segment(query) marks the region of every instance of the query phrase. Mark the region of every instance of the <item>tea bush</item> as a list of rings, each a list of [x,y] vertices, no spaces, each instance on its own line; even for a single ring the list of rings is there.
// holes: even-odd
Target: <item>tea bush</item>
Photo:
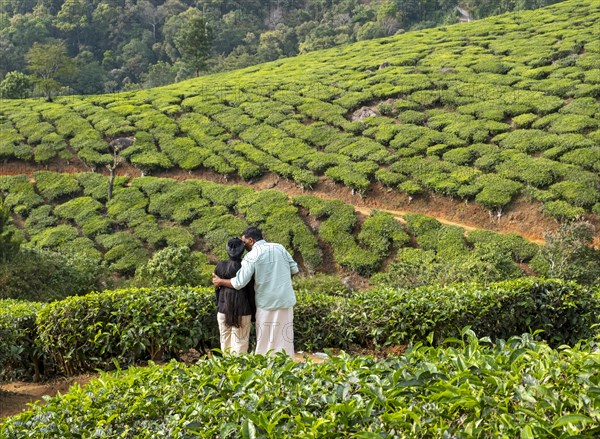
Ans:
[[[357,292],[331,296],[323,293],[299,290],[295,314],[296,347],[300,349],[322,349],[327,347],[372,346],[392,345],[424,340],[431,336],[437,342],[459,334],[461,326],[470,325],[481,334],[494,338],[506,337],[536,329],[544,330],[543,337],[553,344],[569,343],[591,336],[600,315],[599,291],[597,287],[583,287],[571,282],[530,278],[485,285],[430,286],[414,289],[381,288],[368,292]],[[56,364],[62,373],[70,374],[95,368],[111,368],[116,360],[121,365],[130,365],[142,360],[170,358],[192,347],[199,349],[218,346],[218,336],[216,328],[213,289],[161,288],[109,291],[68,298],[45,306],[37,318],[38,336],[36,343]]]
[[[370,357],[333,356],[321,364],[310,362],[297,364],[284,356],[215,357],[190,367],[174,362],[161,366],[152,364],[147,368],[134,368],[111,375],[104,374],[84,387],[74,386],[68,395],[59,395],[4,423],[0,431],[6,437],[52,437],[75,431],[84,436],[125,434],[141,438],[161,436],[233,437],[372,437],[386,435],[409,437],[475,437],[487,435],[513,437],[577,436],[592,437],[599,432],[594,373],[597,346],[593,342],[570,349],[554,350],[526,335],[492,343],[486,338],[479,339],[466,328],[453,345],[436,348],[420,344],[411,347],[401,356],[378,361]]]
[[[34,207],[38,206],[44,202],[43,198],[35,192],[35,188],[29,181],[28,176],[21,175],[19,176],[4,176],[0,177],[0,188],[3,192],[2,194],[4,198],[4,206],[19,214],[26,216]]]
[[[36,327],[35,323],[37,312],[43,307],[42,303],[31,302],[9,299],[0,299],[0,340],[3,340],[0,344],[0,381],[28,378],[39,377],[42,367],[39,349],[35,346],[36,334]]]
[[[173,288],[125,290],[90,294],[82,297],[72,297],[48,305],[38,314],[39,345],[52,357],[63,372],[70,375],[77,372],[97,368],[114,368],[113,359],[123,366],[133,364],[138,360],[169,358],[181,350],[193,347],[200,349],[203,343],[214,342],[216,336],[213,322],[207,323],[206,318],[213,313],[213,290],[194,291],[189,289]]]
[[[358,241],[364,246],[369,248],[382,258],[389,254],[391,247],[400,247],[408,243],[409,239],[408,235],[404,230],[401,224],[395,220],[391,214],[382,212],[375,212],[362,224],[361,231],[358,235]]]
[[[554,200],[556,201],[551,201],[544,204],[544,213],[554,218],[559,221],[568,221],[575,220],[583,218],[585,211],[583,208],[574,206],[566,201],[560,200]]]
[[[41,195],[48,200],[51,201],[63,196],[75,194],[81,190],[75,177],[69,175],[47,171],[39,171],[34,173],[34,177],[36,181],[36,186]]]
[[[155,253],[149,261],[137,268],[135,276],[137,282],[144,286],[150,287],[171,286],[181,286],[188,285],[190,286],[209,285],[211,278],[205,273],[212,274],[212,265],[208,270],[204,267],[208,265],[208,258],[204,255],[200,253],[190,251],[189,247],[168,247]]]

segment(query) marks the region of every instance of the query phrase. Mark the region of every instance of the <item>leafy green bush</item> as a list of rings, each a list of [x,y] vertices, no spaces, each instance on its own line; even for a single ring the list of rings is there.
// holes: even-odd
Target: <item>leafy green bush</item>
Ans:
[[[33,209],[25,222],[25,227],[27,231],[30,235],[35,235],[42,232],[44,229],[52,227],[57,225],[58,219],[54,216],[52,214],[53,209],[51,205],[43,205]]]
[[[138,188],[132,187],[125,187],[121,189],[115,190],[113,197],[106,205],[109,216],[114,218],[116,221],[125,223],[129,222],[132,225],[136,225],[127,220],[129,215],[132,211],[140,211],[145,214],[145,208],[148,204],[148,200]]]
[[[399,190],[406,193],[410,196],[416,196],[424,193],[425,191],[423,187],[413,180],[408,180],[399,184],[398,187]]]
[[[155,252],[150,260],[138,268],[135,275],[136,281],[141,285],[149,287],[172,286],[187,286],[209,285],[211,279],[202,274],[207,271],[202,269],[202,265],[208,265],[208,258],[201,253],[193,252],[187,247],[168,247],[159,251]]]
[[[147,260],[148,256],[148,251],[142,245],[140,241],[131,234],[126,232],[118,232],[112,234],[98,235],[95,241],[107,250],[104,256],[105,261],[110,262],[110,269],[118,272],[127,273],[134,273],[136,268]]]
[[[91,212],[92,213],[99,211],[103,207],[101,203],[90,197],[79,197],[71,200],[56,207],[54,211],[59,217],[76,220],[86,216]]]
[[[295,291],[306,291],[310,297],[322,294],[326,296],[346,295],[350,292],[347,286],[338,275],[320,274],[294,276],[292,280]]]
[[[79,232],[75,227],[64,224],[53,227],[45,228],[39,233],[32,236],[28,244],[29,246],[41,249],[59,249],[65,245],[67,245],[79,236]]]
[[[9,298],[40,302],[48,302],[61,299],[71,295],[85,294],[100,287],[103,280],[104,268],[98,259],[91,257],[83,252],[65,255],[43,250],[21,249],[10,263],[0,264],[0,300]]]
[[[486,208],[490,210],[495,210],[499,216],[500,215],[504,207],[511,202],[514,196],[518,193],[522,186],[521,184],[501,177],[495,174],[485,174],[480,177],[478,181],[482,184],[482,189],[475,197],[476,201],[480,203]]]
[[[581,148],[570,151],[564,154],[560,159],[561,162],[575,164],[587,169],[589,169],[593,171],[600,172],[600,149],[597,145],[596,147]]]
[[[591,223],[584,221],[577,221],[561,224],[557,232],[550,232],[545,235],[545,245],[541,247],[539,254],[531,261],[531,265],[540,275],[560,278],[568,280],[574,280],[583,284],[597,285],[600,281],[600,251],[591,246],[595,235],[595,228]]]
[[[352,206],[347,205],[338,200],[326,201],[310,196],[298,196],[293,199],[295,204],[308,209],[311,215],[323,220],[319,230],[319,235],[332,246],[336,262],[343,267],[364,275],[373,273],[380,265],[381,259],[377,253],[371,250],[364,250],[357,244],[352,233],[357,220],[356,215]]]
[[[73,297],[50,304],[39,312],[37,321],[39,334],[38,343],[67,375],[97,367],[108,368],[114,367],[113,359],[123,366],[131,365],[140,360],[170,358],[180,351],[193,347],[200,349],[205,342],[215,343],[215,322],[207,320],[214,315],[213,291],[209,289],[197,291],[179,288],[125,290],[90,294],[80,297]]]
[[[425,250],[418,248],[402,248],[398,252],[394,259],[388,266],[385,272],[377,273],[371,277],[371,283],[381,286],[410,288],[437,283],[437,279],[440,272],[440,264],[437,263],[435,251],[431,250]]]
[[[598,104],[597,100],[591,97],[585,97],[572,100],[571,102],[560,109],[558,113],[573,114],[577,114],[586,116],[593,117],[600,112],[600,104]]]
[[[0,264],[9,261],[18,251],[20,244],[20,240],[15,237],[15,230],[11,228],[10,213],[8,209],[4,207],[0,199]]]
[[[161,238],[165,241],[167,246],[176,247],[192,247],[195,243],[195,238],[193,234],[185,227],[173,226],[161,227]]]
[[[67,195],[72,195],[80,191],[80,187],[75,177],[67,174],[63,174],[49,171],[39,171],[34,173],[34,177],[36,181],[36,186],[41,195],[48,200],[52,201],[60,197]]]
[[[535,114],[531,113],[526,113],[512,118],[513,122],[520,128],[529,128],[534,121],[539,117]]]
[[[225,250],[225,244],[231,237],[238,236],[250,225],[245,220],[233,215],[229,213],[221,214],[218,212],[209,212],[204,216],[194,221],[190,225],[190,229],[195,233],[201,236],[202,240],[206,245],[206,249],[210,251],[220,259],[227,259],[227,254]]]
[[[110,436],[122,431],[139,438],[165,436],[232,437],[373,437],[396,433],[410,437],[474,436],[541,437],[548,435],[593,437],[597,432],[598,416],[595,407],[595,343],[555,351],[527,335],[493,343],[487,338],[479,339],[466,328],[452,346],[435,348],[419,344],[411,347],[401,356],[378,360],[368,357],[335,356],[320,364],[311,362],[296,364],[287,357],[242,356],[214,357],[190,367],[174,362],[103,375],[84,387],[73,386],[67,395],[59,395],[4,423],[0,432],[7,437],[61,436],[66,431],[78,431],[84,436]],[[509,406],[510,414],[499,408]],[[230,410],[230,404],[236,404],[236,410]]]
[[[528,241],[521,236],[513,233],[509,234],[502,234],[487,230],[473,230],[468,232],[467,237],[467,241],[476,247],[481,246],[495,247],[510,252],[514,261],[519,262],[523,262],[531,259],[538,253],[539,249],[537,245]]]
[[[474,72],[479,73],[492,73],[503,74],[507,73],[510,69],[510,67],[494,59],[484,59],[472,65],[471,68]]]
[[[385,288],[363,293],[357,292],[336,297],[299,290],[296,311],[297,346],[319,349],[329,346],[347,347],[353,344],[364,346],[404,343],[427,339],[433,331],[433,338],[438,342],[457,334],[466,323],[489,337],[505,337],[530,330],[543,329],[545,338],[555,343],[572,343],[591,334],[593,324],[598,323],[600,313],[597,290],[562,281],[528,278],[487,285],[428,286],[414,290]],[[140,360],[175,356],[180,350],[218,345],[214,319],[213,289],[159,289],[155,290],[127,290],[90,294],[53,303],[45,307],[38,316],[39,337],[36,343],[55,361],[64,373],[70,374],[96,367],[111,367],[114,360],[125,366]]]
[[[415,236],[421,235],[430,232],[439,230],[443,225],[435,218],[420,214],[407,214],[403,216],[406,221],[409,233]]]
[[[419,248],[404,248],[399,250],[395,258],[388,266],[385,272],[375,274],[371,279],[373,283],[383,286],[409,288],[427,285],[446,285],[459,282],[475,282],[486,283],[519,277],[524,275],[513,261],[513,256],[508,245],[500,246],[493,242],[482,242],[475,246],[474,250],[470,251],[464,237],[464,229],[446,226],[424,231],[415,237]]]
[[[35,192],[35,188],[29,181],[28,177],[24,175],[18,176],[4,176],[0,177],[0,188],[4,193],[4,206],[10,209],[20,215],[27,215],[30,210],[44,202],[43,198]]]
[[[559,172],[559,164],[545,158],[533,158],[523,153],[519,153],[510,156],[504,161],[496,166],[496,172],[502,177],[523,182],[523,183],[537,187],[545,187],[551,184],[558,178]]]
[[[37,312],[42,308],[43,304],[39,303],[8,299],[0,299],[0,338],[2,342],[0,346],[0,380],[6,380],[30,378],[39,378],[42,371],[42,361],[39,355],[39,350],[35,347],[36,331],[35,323]]]
[[[404,230],[401,224],[389,213],[375,211],[369,218],[365,219],[358,237],[358,241],[364,246],[369,248],[382,258],[389,254],[391,247],[399,247],[407,244],[409,240],[409,236]]]
[[[461,326],[468,324],[481,334],[502,338],[536,329],[544,329],[544,339],[559,343],[575,343],[582,338],[589,337],[592,332],[591,325],[598,320],[598,300],[593,289],[568,282],[530,278],[519,279],[491,284],[487,287],[472,285],[460,285],[440,287],[422,287],[415,290],[382,289],[379,294],[365,293],[357,295],[356,309],[368,316],[380,315],[358,338],[365,337],[360,343],[395,344],[407,339],[422,340],[433,331],[435,340],[441,341],[445,338],[457,334]],[[381,314],[375,309],[386,309]]]
[[[583,182],[569,181],[562,181],[552,185],[549,189],[566,201],[577,207],[590,207],[596,202],[600,200],[600,192],[594,184],[587,184]]]
[[[574,206],[566,201],[560,200],[551,201],[544,204],[544,213],[554,218],[559,221],[568,221],[580,219],[584,217],[585,211],[583,208]]]
[[[366,194],[366,192],[370,185],[368,173],[362,173],[357,167],[357,163],[353,163],[351,164],[345,164],[332,167],[325,171],[325,176],[335,181],[340,182],[362,195]],[[374,172],[377,167],[367,169],[370,173]]]

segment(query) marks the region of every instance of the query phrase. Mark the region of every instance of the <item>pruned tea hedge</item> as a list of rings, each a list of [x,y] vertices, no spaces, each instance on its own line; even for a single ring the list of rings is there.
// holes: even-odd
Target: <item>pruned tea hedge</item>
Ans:
[[[403,344],[431,339],[436,343],[459,334],[461,327],[468,326],[484,337],[502,338],[537,330],[544,331],[541,336],[553,345],[564,343],[571,344],[594,335],[593,325],[600,322],[600,290],[563,281],[529,278],[487,285],[465,284],[443,287],[423,287],[415,289],[399,289],[383,288],[367,292],[326,293],[302,290],[298,291],[298,302],[295,308],[295,343],[298,350],[312,350],[333,347],[348,348],[353,346],[372,347]],[[17,317],[25,311],[31,329],[33,314],[39,310],[35,328],[37,348],[56,364],[60,372],[68,375],[97,368],[112,368],[116,362],[124,367],[141,361],[173,358],[190,348],[201,350],[219,346],[213,289],[169,288],[117,290],[69,298],[49,304],[40,309],[38,305],[16,307]],[[16,345],[23,344],[23,350],[30,350],[34,340],[19,339],[12,335]],[[8,313],[4,318],[9,322],[12,317]],[[3,360],[12,368],[10,360]]]

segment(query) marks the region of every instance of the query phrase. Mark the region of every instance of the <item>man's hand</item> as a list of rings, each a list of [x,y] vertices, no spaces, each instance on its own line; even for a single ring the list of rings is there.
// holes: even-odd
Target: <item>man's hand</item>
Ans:
[[[214,273],[213,272],[213,277],[212,282],[215,287],[224,287],[234,289],[230,279],[223,279],[218,276]]]

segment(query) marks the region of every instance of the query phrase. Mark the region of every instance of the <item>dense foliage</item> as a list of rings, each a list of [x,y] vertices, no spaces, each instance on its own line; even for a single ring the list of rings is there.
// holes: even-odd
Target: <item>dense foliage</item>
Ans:
[[[526,335],[492,343],[486,338],[478,339],[471,330],[462,330],[462,337],[437,348],[417,343],[400,356],[378,361],[368,357],[337,356],[322,363],[295,363],[285,356],[273,358],[258,356],[228,357],[203,360],[190,367],[174,362],[161,366],[134,368],[111,375],[105,374],[85,387],[73,386],[68,394],[60,395],[18,416],[9,419],[0,426],[0,434],[5,438],[96,437],[200,437],[213,438],[296,437],[309,438],[452,437],[541,438],[596,437],[600,434],[599,377],[600,354],[596,343],[552,349]]]
[[[0,201],[0,264],[10,261],[18,251],[20,242],[14,237],[15,232],[14,229],[10,228],[10,212]]]
[[[204,346],[216,346],[218,335],[213,291],[177,288],[141,289],[110,291],[89,294],[81,297],[73,297],[46,305],[38,314],[37,322],[39,338],[36,342],[56,363],[59,370],[68,375],[97,368],[112,368],[115,360],[126,366],[144,359],[174,358],[180,351],[193,347],[200,349]]]
[[[594,250],[593,241],[596,231],[589,223],[581,222],[574,222],[561,225],[560,231],[546,234],[546,243],[536,257],[531,261],[531,265],[542,275],[548,277],[554,277],[567,278],[584,283],[596,284],[600,283],[600,252]]]
[[[409,214],[405,216],[409,232],[415,237],[418,248],[405,247],[399,250],[394,259],[386,268],[385,272],[376,273],[370,280],[375,283],[384,286],[413,287],[435,284],[449,284],[459,282],[491,282],[520,277],[523,273],[517,264],[533,259],[542,264],[547,261],[547,257],[541,255],[538,246],[515,234],[500,234],[484,230],[477,230],[466,232],[461,228],[454,226],[446,226],[433,218],[418,214]],[[587,264],[593,264],[594,259],[599,253],[590,248],[590,253],[580,258]],[[590,278],[597,279],[597,274],[591,273]],[[574,279],[556,274],[554,277]],[[568,253],[557,249],[557,254]]]
[[[21,249],[10,261],[0,264],[0,299],[11,298],[32,301],[48,302],[62,299],[68,296],[84,294],[90,291],[101,289],[106,286],[107,272],[103,264],[97,260],[88,258],[84,253],[72,253],[64,255],[53,251],[34,249]]]
[[[137,283],[147,286],[156,286],[209,285],[211,278],[212,268],[208,263],[207,257],[203,253],[193,252],[187,247],[167,247],[167,248],[157,251],[148,262],[140,266],[136,272],[135,277]]]
[[[208,0],[107,2],[98,0],[58,0],[53,2],[8,0],[0,3],[0,81],[0,95],[6,98],[23,97],[23,84],[15,84],[15,73],[36,71],[27,60],[36,46],[60,49],[59,41],[63,41],[62,50],[71,57],[78,68],[75,75],[44,79],[39,88],[46,89],[59,79],[77,94],[89,94],[162,85],[193,76],[199,68],[214,72],[239,68],[296,54],[389,35],[406,30],[458,22],[461,16],[455,8],[460,3],[466,10],[463,19],[539,7],[553,3],[558,0],[528,0],[497,2],[486,0],[436,0],[365,2],[357,0]],[[209,65],[196,65],[196,55],[201,46]],[[199,18],[208,23],[208,29],[194,35]]]
[[[37,312],[42,308],[42,304],[15,300],[0,300],[0,381],[28,377],[38,376],[45,371],[41,370],[42,364],[40,348],[35,344],[37,334],[36,321]]]
[[[554,346],[564,343],[572,344],[597,332],[593,325],[600,323],[600,289],[554,280],[522,279],[497,283],[487,286],[472,284],[412,289],[380,289],[367,292],[326,292],[299,290],[295,314],[295,344],[297,350],[313,350],[331,347],[379,347],[428,340],[438,344],[448,337],[457,336],[463,326],[469,326],[483,337],[505,338],[531,331],[542,330],[541,337]],[[12,337],[14,345],[24,352],[38,351],[43,357],[40,362],[54,365],[48,376],[55,371],[69,375],[98,368],[106,369],[118,364],[124,367],[143,361],[176,358],[191,347],[201,351],[219,346],[213,289],[178,288],[130,289],[89,294],[51,303],[40,309],[36,303],[27,311],[26,304],[20,304],[17,316],[26,315],[25,323],[30,330],[33,315],[37,315],[36,325],[27,339]],[[32,364],[18,358],[6,361],[8,374],[33,374]],[[5,316],[7,327],[15,322],[10,313]],[[13,302],[8,301],[10,311]]]
[[[135,286],[182,285],[209,285],[211,272],[217,260],[227,258],[223,245],[229,237],[237,236],[250,224],[261,226],[268,240],[283,243],[297,259],[306,273],[324,271],[323,252],[331,253],[337,269],[348,270],[371,278],[376,285],[404,287],[461,282],[491,282],[524,276],[521,266],[528,264],[546,277],[557,277],[594,285],[600,276],[596,267],[600,252],[589,245],[595,232],[587,222],[566,225],[542,248],[517,235],[478,230],[468,232],[458,227],[444,225],[434,218],[418,214],[404,215],[404,225],[387,212],[375,211],[362,222],[353,207],[336,200],[327,200],[308,195],[291,198],[275,190],[255,191],[247,187],[223,185],[201,180],[178,181],[164,178],[148,177],[132,179],[118,176],[113,198],[107,202],[107,177],[94,173],[70,175],[40,170],[33,181],[25,176],[0,176],[5,204],[17,220],[4,228],[24,243],[11,263],[0,264],[1,297],[40,301],[47,301],[120,285],[111,274],[121,275],[121,281],[134,278]],[[575,239],[569,231],[574,227],[586,232]]]

